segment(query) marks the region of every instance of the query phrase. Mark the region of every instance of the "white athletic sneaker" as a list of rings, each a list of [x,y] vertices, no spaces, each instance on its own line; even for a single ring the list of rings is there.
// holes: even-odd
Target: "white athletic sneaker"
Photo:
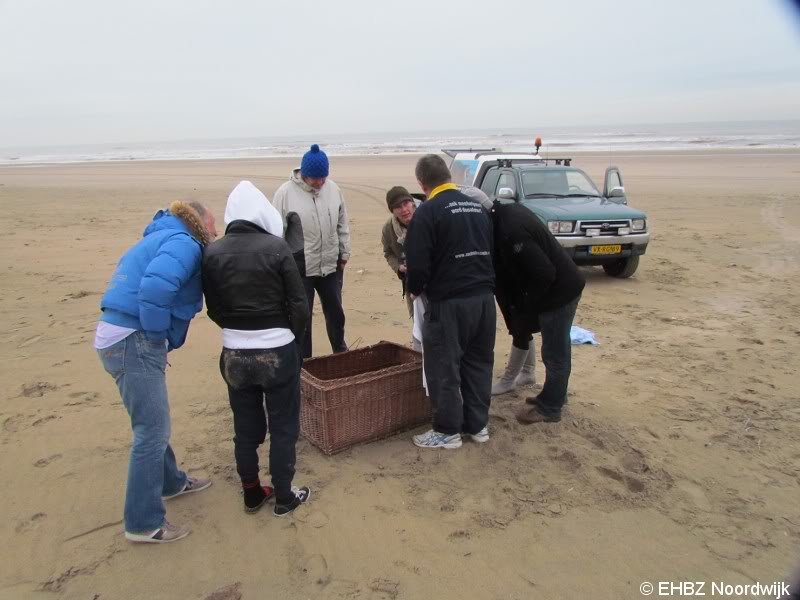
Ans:
[[[470,434],[471,439],[475,442],[480,443],[484,443],[488,442],[490,438],[489,436],[488,427],[485,427],[475,434]]]
[[[415,445],[422,448],[440,448],[455,449],[461,447],[462,441],[460,434],[454,434],[450,435],[437,432],[432,429],[423,434],[413,436],[412,440]]]

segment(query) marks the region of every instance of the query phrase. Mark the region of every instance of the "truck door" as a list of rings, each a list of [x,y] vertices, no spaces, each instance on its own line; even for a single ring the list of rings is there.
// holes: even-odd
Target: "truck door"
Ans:
[[[604,197],[615,202],[623,204],[627,204],[627,199],[625,195],[625,190],[622,178],[618,168],[613,166],[606,169],[603,193]]]

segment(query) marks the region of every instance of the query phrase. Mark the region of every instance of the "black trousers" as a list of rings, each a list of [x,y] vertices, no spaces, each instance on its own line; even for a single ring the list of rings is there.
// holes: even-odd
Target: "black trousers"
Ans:
[[[567,399],[568,384],[571,372],[571,344],[570,331],[580,299],[579,296],[568,304],[557,309],[539,314],[539,323],[541,331],[542,346],[541,355],[545,368],[546,376],[542,390],[538,396],[538,406],[543,414],[552,415],[559,414]]]
[[[344,338],[345,316],[342,304],[343,270],[338,270],[333,273],[323,277],[302,277],[309,305],[310,315],[307,328],[302,343],[302,351],[304,359],[312,356],[312,326],[315,292],[319,294],[326,323],[327,332],[333,353],[347,351],[347,346]]]
[[[273,349],[252,349],[236,350],[223,348],[220,360],[220,370],[228,388],[230,404],[233,412],[235,455],[237,470],[243,482],[253,481],[259,478],[258,448],[265,440],[267,429],[265,410],[268,415],[270,436],[269,467],[278,502],[291,501],[291,485],[295,472],[296,452],[295,447],[299,432],[300,388],[300,371],[302,364],[297,343],[293,342],[288,345]]]
[[[447,434],[464,433],[475,434],[487,425],[490,402],[496,328],[496,316],[494,298],[491,293],[475,297],[457,298],[436,302],[429,302],[423,330],[424,363],[428,389],[434,410],[433,429],[438,432]]]

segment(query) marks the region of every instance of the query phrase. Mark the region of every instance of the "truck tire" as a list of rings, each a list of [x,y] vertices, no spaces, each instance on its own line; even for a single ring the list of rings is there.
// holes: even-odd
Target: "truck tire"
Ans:
[[[639,264],[639,256],[633,256],[605,264],[603,266],[605,273],[610,276],[620,278],[630,278],[636,271]]]

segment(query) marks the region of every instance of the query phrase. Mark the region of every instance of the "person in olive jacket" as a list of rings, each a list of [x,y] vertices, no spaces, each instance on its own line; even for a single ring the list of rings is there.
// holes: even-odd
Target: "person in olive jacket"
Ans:
[[[547,376],[540,394],[526,400],[528,406],[516,415],[521,423],[554,422],[561,420],[561,412],[567,398],[567,391],[571,368],[571,349],[570,330],[585,283],[584,278],[574,263],[547,228],[531,210],[517,203],[505,204],[495,201],[492,212],[495,249],[494,257],[496,278],[495,295],[517,352],[526,352],[534,332],[541,331],[542,345],[541,354]]]
[[[263,194],[250,181],[242,181],[230,194],[225,213],[226,232],[223,238],[209,245],[204,254],[202,266],[203,285],[209,317],[223,329],[223,348],[220,359],[220,370],[228,388],[230,404],[233,412],[235,456],[244,494],[245,512],[256,512],[275,494],[276,503],[273,511],[276,516],[286,515],[305,502],[311,496],[308,487],[292,488],[295,473],[296,447],[299,430],[301,352],[298,343],[303,336],[309,321],[309,305],[298,269],[289,247],[282,237],[283,227],[282,219]],[[258,447],[265,441],[268,425],[270,434],[269,464],[273,487],[260,485]]]

